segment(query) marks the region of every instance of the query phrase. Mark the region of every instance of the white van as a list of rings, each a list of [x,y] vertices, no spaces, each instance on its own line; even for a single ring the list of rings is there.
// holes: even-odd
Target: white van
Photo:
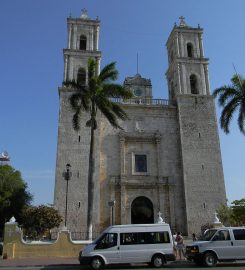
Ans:
[[[202,265],[210,267],[216,266],[217,261],[228,261],[245,260],[245,227],[222,227],[220,228],[210,229],[205,232],[202,241],[196,241],[191,245],[186,245],[186,255],[189,260],[193,260],[197,265]]]
[[[86,246],[85,249],[80,252],[79,257],[80,264],[90,265],[94,269],[98,270],[103,266],[110,264],[115,264],[146,263],[151,264],[155,267],[160,267],[169,261],[174,261],[175,259],[173,248],[173,242],[169,224],[163,223],[158,223],[156,224],[140,224],[120,225],[110,226],[92,243]]]

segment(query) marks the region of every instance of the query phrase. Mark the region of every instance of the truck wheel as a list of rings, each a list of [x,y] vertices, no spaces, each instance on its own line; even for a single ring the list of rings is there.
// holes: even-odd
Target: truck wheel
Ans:
[[[203,261],[204,266],[211,267],[215,267],[217,263],[217,259],[216,255],[212,252],[206,252],[208,253],[204,254]]]
[[[165,260],[163,256],[164,255],[156,254],[158,255],[154,255],[154,257],[152,259],[152,264],[155,268],[159,268],[163,266],[165,262]]]
[[[104,264],[103,260],[99,257],[96,257],[92,258],[92,259],[90,263],[90,267],[95,270],[98,270],[102,268]]]

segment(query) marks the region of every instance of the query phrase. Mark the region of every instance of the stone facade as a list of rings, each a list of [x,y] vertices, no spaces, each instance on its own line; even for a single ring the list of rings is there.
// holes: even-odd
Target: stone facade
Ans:
[[[119,102],[127,113],[130,119],[120,123],[124,131],[114,129],[102,115],[98,113],[98,128],[96,132],[95,188],[96,192],[93,216],[94,230],[101,230],[112,223],[119,224],[154,222],[159,211],[166,222],[170,223],[173,230],[181,231],[186,234],[200,231],[200,226],[213,220],[214,214],[219,205],[226,202],[226,198],[214,102],[213,98],[210,94],[207,68],[208,59],[203,57],[202,29],[187,26],[182,18],[180,25],[174,27],[167,42],[167,47],[169,58],[169,67],[166,73],[169,87],[169,100],[156,100],[152,98],[152,88],[150,79],[142,78],[139,74],[125,79],[124,85],[132,90],[135,96],[132,100],[124,101],[114,99]],[[67,163],[71,164],[72,176],[69,182],[68,195],[68,215],[67,226],[72,231],[86,231],[88,157],[90,138],[90,129],[85,127],[85,123],[88,118],[85,113],[81,121],[81,132],[75,132],[72,127],[72,112],[69,106],[68,100],[72,90],[63,86],[59,88],[60,104],[55,190],[54,199],[55,206],[63,216],[65,209],[66,182],[62,176]],[[64,80],[78,79],[77,75],[80,68],[86,69],[87,57],[95,57],[99,64],[101,55],[98,49],[99,20],[91,20],[83,13],[81,17],[76,19],[68,18],[68,49],[64,50],[65,65]],[[84,41],[81,35],[86,37],[86,46],[82,50],[80,43]],[[107,203],[115,201],[114,208]]]

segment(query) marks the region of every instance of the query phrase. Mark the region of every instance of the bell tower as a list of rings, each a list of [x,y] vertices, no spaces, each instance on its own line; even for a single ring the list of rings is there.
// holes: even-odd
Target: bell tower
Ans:
[[[185,205],[180,207],[185,207],[187,228],[186,229],[189,235],[213,218],[214,214],[219,206],[226,203],[226,198],[221,155],[214,100],[210,92],[208,73],[208,59],[204,57],[204,53],[202,39],[203,29],[199,26],[196,28],[188,26],[185,21],[181,16],[179,25],[175,25],[167,41],[168,58],[169,66],[166,75],[168,83],[169,95],[169,99],[173,100],[177,106],[177,116],[179,128],[183,185],[184,189]]]
[[[64,81],[70,80],[74,80],[86,83],[86,79],[87,63],[89,58],[92,57],[96,59],[99,69],[100,67],[101,53],[99,50],[99,36],[100,22],[98,17],[94,20],[89,19],[86,9],[83,9],[80,18],[74,18],[70,17],[67,19],[68,29],[68,48],[64,50]]]
[[[209,83],[208,74],[208,58],[204,57],[203,47],[202,40],[203,29],[199,26],[196,28],[189,27],[185,22],[184,17],[181,16],[179,26],[175,25],[173,30],[169,37],[167,42],[168,58],[169,67],[166,74],[168,83],[169,93],[169,99],[176,99],[176,94],[210,95]]]
[[[69,100],[74,90],[63,85],[59,89],[59,115],[58,136],[56,164],[54,200],[54,207],[59,210],[60,214],[64,217],[67,208],[67,228],[72,231],[85,231],[86,226],[87,196],[87,173],[90,136],[89,129],[84,128],[87,120],[85,113],[81,119],[81,130],[78,132],[73,130],[72,121],[73,113],[70,107]],[[74,80],[83,85],[87,85],[87,64],[90,57],[96,59],[98,65],[98,69],[100,68],[101,54],[99,50],[99,38],[100,22],[98,18],[94,20],[89,18],[85,9],[83,9],[79,18],[72,18],[71,16],[67,19],[68,33],[68,46],[63,50],[64,58],[64,72],[63,81],[70,81]],[[69,177],[69,187],[65,180],[66,167],[69,163],[70,167],[71,177]],[[99,215],[95,210],[94,217],[95,223],[98,223]],[[97,185],[96,194],[99,194]],[[96,209],[99,209],[97,202]],[[96,151],[96,156],[100,155]]]

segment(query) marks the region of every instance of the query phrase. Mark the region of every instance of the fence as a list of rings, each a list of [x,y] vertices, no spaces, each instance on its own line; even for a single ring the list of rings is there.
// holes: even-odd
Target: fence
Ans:
[[[87,235],[87,232],[81,231],[83,232],[70,232],[72,242],[73,241],[78,241],[86,239]],[[58,236],[59,232],[60,231],[52,231],[50,235],[50,240],[56,240]],[[102,232],[97,231],[93,231],[92,238],[92,240],[96,239],[100,234]]]

